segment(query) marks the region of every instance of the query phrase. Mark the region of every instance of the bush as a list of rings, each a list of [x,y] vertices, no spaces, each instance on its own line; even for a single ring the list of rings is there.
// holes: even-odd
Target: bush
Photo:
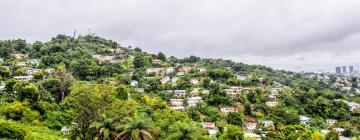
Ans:
[[[24,139],[25,135],[26,135],[26,131],[23,128],[23,127],[16,123],[11,122],[7,122],[2,120],[0,122],[0,139],[4,138],[17,139]]]

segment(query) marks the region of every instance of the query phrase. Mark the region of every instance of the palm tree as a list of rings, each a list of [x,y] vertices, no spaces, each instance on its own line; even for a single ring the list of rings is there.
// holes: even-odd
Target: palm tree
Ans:
[[[196,140],[201,139],[202,136],[200,131],[199,126],[198,126],[194,123],[189,122],[191,123],[179,122],[180,121],[176,122],[171,126],[169,128],[169,133],[167,133],[171,135],[167,136],[167,140]]]
[[[117,129],[123,131],[116,136],[116,140],[152,140],[154,139],[149,130],[151,127],[150,123],[151,123],[152,120],[146,116],[148,115],[144,113],[137,114],[139,113],[135,113],[134,116],[135,117],[126,117],[123,119],[123,123],[125,124],[119,126]]]
[[[90,125],[90,128],[95,128],[97,132],[96,132],[100,137],[100,139],[111,139],[114,138],[110,136],[116,136],[115,129],[113,125],[116,120],[116,118],[108,117],[107,117],[104,115],[102,115],[103,121],[101,123],[97,122]]]

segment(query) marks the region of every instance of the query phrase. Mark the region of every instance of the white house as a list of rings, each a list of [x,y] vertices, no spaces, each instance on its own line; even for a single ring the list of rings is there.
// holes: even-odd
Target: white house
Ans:
[[[267,120],[261,122],[264,127],[266,128],[271,126],[275,126],[274,125],[273,121]]]
[[[171,80],[172,79],[168,76],[163,77],[160,81],[162,83],[160,84],[165,84]]]
[[[192,84],[196,85],[200,82],[199,81],[198,79],[190,79],[189,83],[190,82]]]
[[[309,117],[303,116],[299,116],[299,117],[301,124],[308,125],[309,124],[311,119]]]
[[[180,79],[177,77],[173,77],[171,80],[172,85],[176,85],[178,80]]]
[[[169,74],[175,71],[175,68],[173,67],[167,67],[166,69],[165,67],[166,74]]]
[[[67,126],[63,126],[61,129],[61,131],[64,135],[69,134],[70,130]]]
[[[170,105],[173,106],[183,106],[183,104],[184,100],[182,99],[170,99]]]
[[[343,135],[341,134],[345,131],[344,128],[333,128],[333,130],[339,135]]]
[[[177,97],[186,97],[186,90],[174,90],[174,96]]]
[[[269,107],[274,107],[278,105],[278,102],[274,102],[276,101],[272,102],[265,102],[265,105]]]
[[[332,119],[326,119],[326,123],[329,125],[333,125],[338,122],[336,121],[338,120]]]
[[[198,96],[193,97],[187,98],[187,105],[190,107],[196,106],[198,103],[202,102],[202,97]]]
[[[13,78],[19,81],[28,81],[34,78],[34,76],[30,75],[28,76],[14,76]]]
[[[245,80],[246,80],[246,76],[241,75],[237,75],[236,77],[237,79],[242,81]]]
[[[136,88],[135,90],[140,93],[143,93],[144,92],[144,88]]]
[[[237,110],[233,107],[223,107],[225,108],[220,108],[220,111],[225,114],[227,114],[231,112],[235,112]]]
[[[205,69],[207,68],[198,68],[200,74],[205,74],[207,70]]]
[[[134,80],[132,80],[130,85],[133,86],[133,87],[138,85],[138,81]]]
[[[257,123],[251,123],[249,122],[244,124],[245,128],[244,126],[245,130],[254,131],[256,128],[257,127]]]
[[[215,123],[213,122],[202,122],[202,126],[203,128],[208,130],[209,129],[215,129],[216,127]]]
[[[152,63],[157,64],[161,64],[162,62],[163,61],[159,59],[156,59],[152,60]]]

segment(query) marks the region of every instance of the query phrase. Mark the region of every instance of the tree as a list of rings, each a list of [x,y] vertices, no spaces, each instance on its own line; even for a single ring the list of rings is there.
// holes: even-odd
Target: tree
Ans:
[[[22,101],[26,99],[34,103],[38,101],[40,97],[40,93],[37,87],[32,84],[28,83],[29,82],[25,82],[23,83],[16,83],[18,84],[14,85],[14,88],[16,92],[17,98]]]
[[[165,61],[166,61],[166,56],[161,52],[160,51],[157,55],[157,59],[159,59]]]
[[[71,85],[72,81],[72,77],[68,72],[64,63],[60,63],[62,64],[57,65],[56,70],[56,77],[60,80],[59,84],[60,82],[59,88],[61,96],[60,95],[61,99],[60,102],[64,100],[66,93],[66,92]]]
[[[240,126],[242,126],[243,122],[243,115],[241,113],[237,112],[230,112],[226,117],[226,122],[227,120],[228,124]]]
[[[313,140],[325,140],[325,136],[321,133],[318,131],[314,131],[316,132],[312,133],[311,138]]]
[[[102,122],[99,123],[99,122],[92,123],[90,126],[90,128],[95,128],[100,137],[100,138],[105,139],[111,139],[115,137],[116,136],[114,124],[116,120],[116,118],[108,117],[106,115],[102,115]]]
[[[43,73],[41,72],[35,72],[34,75],[34,79],[39,79],[37,80],[43,79]]]
[[[75,118],[75,122],[77,122],[81,130],[81,138],[85,140],[88,132],[88,129],[91,123],[98,119],[99,115],[100,104],[100,94],[98,93],[98,89],[94,85],[84,82],[79,82],[74,84],[71,88],[71,90],[70,95],[66,97],[64,103],[69,109],[73,109],[77,114]]]
[[[117,98],[123,100],[127,100],[128,98],[129,91],[124,85],[120,85],[115,88],[116,96]]]
[[[167,140],[197,140],[201,139],[202,136],[199,130],[199,126],[192,122],[182,122],[178,121],[173,124],[174,125],[169,126],[168,135]]]
[[[141,114],[135,113],[133,117],[125,117],[122,122],[124,123],[117,128],[117,129],[122,131],[116,137],[117,140],[152,140],[154,139],[150,132],[151,125],[150,125],[152,121],[145,113],[139,113]]]
[[[24,128],[19,124],[14,122],[10,122],[2,120],[0,120],[0,138],[3,138],[8,139],[6,138],[13,139],[24,139],[25,135],[26,137],[26,132]]]
[[[137,55],[134,57],[133,66],[134,64],[134,68],[140,68],[144,67],[145,63],[144,65],[144,59],[142,55]]]
[[[219,139],[222,140],[243,140],[243,132],[238,126],[232,125],[227,125],[225,130],[222,135],[221,135]]]
[[[332,130],[328,132],[326,136],[326,140],[339,140],[339,137],[337,133],[333,130]]]

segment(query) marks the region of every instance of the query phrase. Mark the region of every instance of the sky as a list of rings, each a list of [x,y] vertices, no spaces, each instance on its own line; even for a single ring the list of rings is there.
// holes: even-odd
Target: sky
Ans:
[[[360,70],[360,45],[360,0],[354,0],[30,0],[0,0],[0,40],[22,38],[31,42],[37,40],[46,41],[58,34],[72,35],[76,28],[77,34],[87,34],[89,30],[97,35],[116,41],[125,46],[139,47],[152,53],[163,52],[169,56],[185,57],[191,55],[206,57],[231,59],[237,62],[270,66],[277,69],[283,69],[297,71],[335,71],[335,66],[346,65],[353,65]]]

